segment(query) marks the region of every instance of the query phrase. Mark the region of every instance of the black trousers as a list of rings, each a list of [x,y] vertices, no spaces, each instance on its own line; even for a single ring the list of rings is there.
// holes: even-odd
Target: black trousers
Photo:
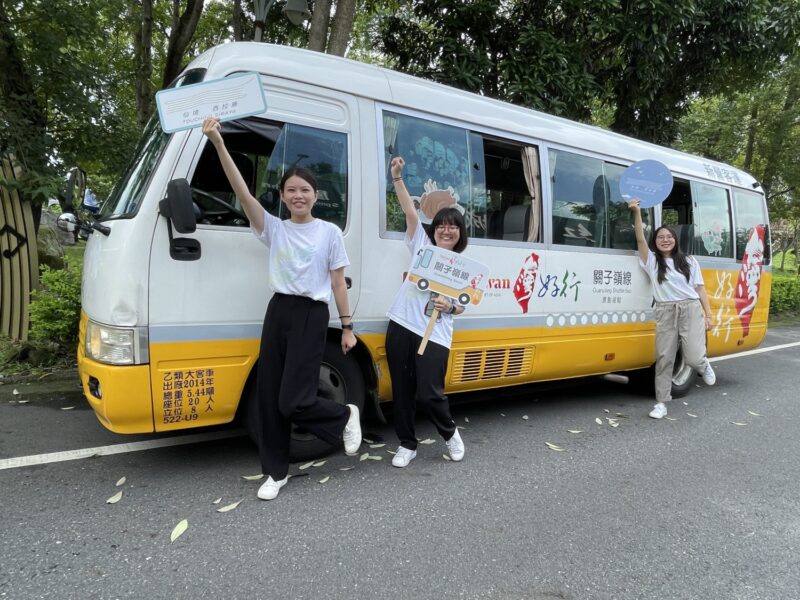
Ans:
[[[260,438],[259,443],[262,472],[277,481],[286,477],[289,463],[289,451],[292,423],[332,444],[339,442],[350,415],[349,409],[332,401],[318,397],[319,370],[324,352],[329,315],[326,303],[299,296],[275,294],[269,303],[262,331],[261,345],[257,368],[257,394],[259,405]]]
[[[422,357],[417,353],[422,338],[404,327],[390,320],[386,337],[386,346],[387,358],[392,383],[394,426],[401,446],[415,451],[418,442],[415,433],[415,418],[417,405],[423,407],[432,423],[445,440],[449,440],[455,432],[456,427],[451,415],[448,398],[444,394],[444,382],[450,350],[430,340]]]

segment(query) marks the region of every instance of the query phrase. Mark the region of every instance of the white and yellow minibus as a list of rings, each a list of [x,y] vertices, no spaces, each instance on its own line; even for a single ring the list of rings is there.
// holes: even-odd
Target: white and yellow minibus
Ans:
[[[404,222],[388,176],[391,156],[405,158],[404,179],[424,218],[429,207],[455,203],[465,215],[470,239],[465,254],[491,267],[483,300],[457,319],[445,385],[450,393],[617,372],[641,372],[654,364],[654,317],[648,280],[638,264],[630,211],[618,192],[620,173],[635,160],[656,159],[669,167],[675,183],[668,199],[644,215],[647,228],[666,222],[677,229],[682,247],[700,261],[716,322],[707,337],[709,356],[728,354],[756,347],[765,336],[771,283],[769,228],[764,193],[755,178],[733,167],[366,64],[310,51],[258,43],[230,43],[213,48],[191,62],[174,85],[183,85],[250,72],[259,72],[268,104],[265,113],[221,125],[224,137],[253,194],[276,216],[287,217],[276,187],[285,169],[298,164],[316,173],[320,186],[315,215],[342,228],[351,265],[346,272],[358,346],[345,357],[339,348],[339,321],[332,315],[318,393],[380,411],[380,402],[392,398],[385,350],[386,312],[411,260],[403,241]],[[119,433],[156,432],[229,423],[254,405],[254,374],[262,322],[268,300],[266,249],[252,234],[211,147],[198,128],[165,134],[155,120],[147,129],[128,170],[99,211],[100,226],[86,245],[78,365],[84,393],[104,427]],[[294,456],[322,453],[324,444],[296,431]],[[695,376],[678,358],[674,376],[675,394],[686,393]]]

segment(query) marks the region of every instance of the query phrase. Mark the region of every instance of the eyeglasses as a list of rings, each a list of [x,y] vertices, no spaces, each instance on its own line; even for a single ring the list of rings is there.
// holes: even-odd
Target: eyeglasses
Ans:
[[[669,235],[664,236],[660,235],[656,237],[657,242],[658,241],[670,241],[675,239],[673,236]]]
[[[437,231],[445,231],[454,232],[459,230],[459,227],[456,225],[437,225],[436,228]]]

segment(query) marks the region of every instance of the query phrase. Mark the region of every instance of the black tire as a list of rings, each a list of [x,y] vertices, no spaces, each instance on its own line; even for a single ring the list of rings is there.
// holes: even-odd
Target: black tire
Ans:
[[[680,398],[687,395],[691,390],[694,379],[694,372],[692,368],[686,364],[683,358],[682,352],[679,350],[675,360],[672,385],[672,398]],[[628,372],[629,383],[638,389],[645,395],[654,396],[655,392],[655,364],[647,368]]]
[[[353,354],[344,355],[338,341],[327,341],[320,370],[320,379],[318,395],[341,404],[355,404],[362,413],[366,397],[365,384],[362,372]],[[322,457],[341,447],[341,444],[331,445],[311,434],[293,427],[290,449],[290,460],[294,462]],[[258,446],[257,407],[255,377],[251,377],[243,397],[245,404],[240,411],[242,424],[253,442]]]

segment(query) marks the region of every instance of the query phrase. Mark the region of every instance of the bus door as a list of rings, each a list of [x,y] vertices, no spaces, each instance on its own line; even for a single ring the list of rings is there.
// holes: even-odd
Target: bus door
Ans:
[[[247,220],[228,183],[214,149],[199,130],[194,130],[172,177],[185,177],[190,183],[197,221],[197,231],[184,236],[196,239],[200,245],[199,252],[188,261],[171,258],[166,219],[161,218],[155,232],[150,259],[149,299],[151,378],[153,390],[155,430],[163,430],[229,422],[234,417],[245,383],[258,355],[262,323],[270,295],[267,279],[268,249],[252,234]],[[345,272],[352,284],[349,293],[351,313],[358,303],[360,246],[355,232],[360,231],[360,212],[348,201],[353,195],[350,188],[360,178],[348,172],[349,162],[349,134],[344,130],[349,112],[340,104],[336,112],[324,103],[317,105],[317,116],[339,118],[338,127],[290,123],[280,118],[283,102],[272,93],[269,114],[276,118],[250,118],[221,124],[221,129],[226,145],[252,193],[270,214],[287,219],[289,214],[280,199],[278,185],[286,169],[297,166],[310,169],[318,178],[318,200],[312,214],[342,227],[351,266]],[[331,301],[331,320],[338,325],[338,312]],[[315,116],[308,103],[306,117]],[[296,112],[296,96],[291,109]]]

